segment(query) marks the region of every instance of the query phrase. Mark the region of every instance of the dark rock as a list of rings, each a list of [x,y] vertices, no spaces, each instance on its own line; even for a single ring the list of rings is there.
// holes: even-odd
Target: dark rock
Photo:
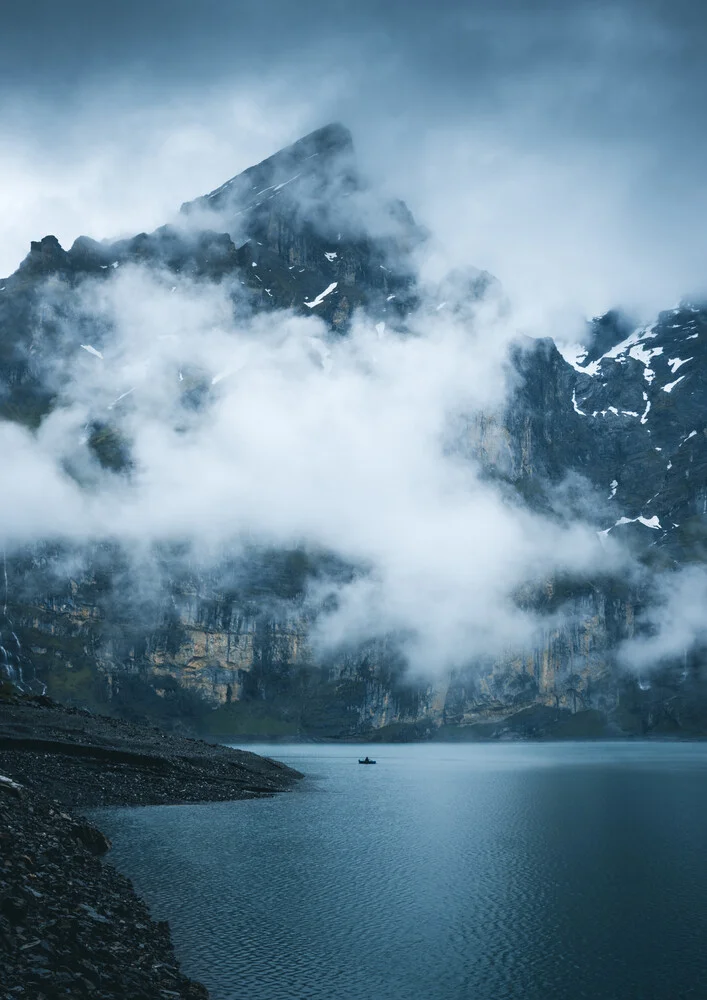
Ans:
[[[77,823],[72,829],[72,833],[75,839],[79,841],[92,853],[99,856],[110,850],[111,846],[110,840],[99,830],[95,827],[87,823]]]
[[[163,732],[23,697],[4,706],[0,721],[0,766],[24,781],[23,796],[0,796],[0,997],[95,997],[105,1000],[170,996],[190,1000],[207,1000],[207,990],[181,975],[172,947],[167,923],[153,922],[144,903],[135,895],[130,882],[98,858],[111,847],[108,838],[91,823],[67,810],[71,805],[131,804],[237,798],[285,790],[298,774],[263,758],[196,741],[166,736]]]
[[[24,898],[17,896],[6,896],[0,900],[0,911],[7,919],[11,925],[15,926],[24,922],[26,918],[28,910],[28,903]]]
[[[642,331],[618,309],[589,323],[583,371],[566,362],[550,339],[520,343],[509,356],[509,400],[498,412],[470,416],[460,449],[476,459],[508,500],[564,521],[579,513],[601,531],[623,539],[646,571],[638,583],[607,578],[547,581],[548,593],[523,594],[525,606],[567,614],[544,647],[525,651],[521,672],[504,660],[487,668],[475,663],[451,679],[441,700],[404,681],[401,659],[371,641],[332,664],[299,662],[291,651],[306,645],[306,623],[290,634],[270,609],[279,601],[300,600],[326,560],[290,553],[241,563],[235,586],[209,577],[171,578],[163,600],[143,609],[125,597],[128,568],[116,546],[96,545],[83,578],[59,585],[53,568],[66,554],[47,548],[20,556],[10,568],[19,585],[8,610],[19,636],[0,668],[0,677],[37,676],[75,700],[140,718],[166,718],[187,733],[224,723],[210,732],[261,735],[275,730],[304,736],[348,738],[363,734],[416,739],[478,722],[498,734],[505,724],[536,736],[567,730],[566,712],[602,733],[707,733],[707,690],[698,653],[688,662],[669,664],[648,694],[616,667],[616,648],[634,629],[659,573],[707,560],[707,307],[683,302]],[[401,329],[423,294],[415,280],[411,252],[426,236],[401,202],[381,202],[357,170],[349,131],[336,123],[314,132],[184,206],[174,224],[110,243],[79,237],[67,253],[52,235],[34,243],[17,272],[0,285],[0,416],[35,429],[58,403],[71,370],[68,360],[91,329],[91,344],[110,343],[111,330],[81,311],[78,289],[112,279],[122,266],[133,264],[198,280],[218,281],[231,297],[235,315],[283,308],[311,316],[307,303],[335,283],[335,288],[315,309],[332,334],[345,334],[357,307]],[[105,773],[105,787],[67,788],[66,801],[169,801],[183,789],[185,798],[230,796],[235,782],[226,765],[208,770],[192,747],[165,769],[147,745],[140,762],[125,759],[130,748],[101,721],[103,746],[59,748],[23,750],[22,766],[41,787],[58,787],[65,756],[73,756],[72,774]],[[196,670],[178,667],[187,629],[196,621],[208,634],[238,633],[245,620],[252,633],[255,651],[247,670],[208,656]],[[97,464],[126,478],[134,468],[130,442],[103,408],[91,417],[78,479]],[[477,300],[499,291],[490,275],[470,269],[450,277],[438,301],[455,294],[454,316],[471,322]],[[184,370],[180,384],[185,413],[199,412],[217,391],[203,372]],[[270,784],[240,776],[239,795],[261,794]],[[375,233],[360,224],[362,198],[382,225]],[[376,704],[394,721],[384,730],[374,727]],[[227,704],[217,713],[188,684]],[[324,569],[337,581],[351,569],[329,561]],[[21,752],[17,730],[0,755]],[[132,791],[123,766],[143,776]],[[522,713],[545,720],[533,728]],[[168,677],[155,663],[175,665]],[[42,778],[39,754],[49,752]],[[52,702],[40,697],[38,705],[51,712]]]

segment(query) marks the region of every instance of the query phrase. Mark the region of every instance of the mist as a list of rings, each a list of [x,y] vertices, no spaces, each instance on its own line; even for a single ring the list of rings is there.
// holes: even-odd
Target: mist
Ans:
[[[644,610],[638,622],[637,634],[619,647],[618,660],[625,668],[645,676],[662,667],[685,659],[695,650],[703,646],[707,635],[707,624],[704,617],[704,610],[707,603],[707,575],[702,567],[691,566],[659,578],[651,595],[651,602]]]
[[[558,573],[589,574],[626,563],[626,555],[599,547],[589,518],[540,516],[511,503],[452,437],[460,417],[502,410],[509,386],[508,350],[521,334],[553,337],[562,345],[584,337],[586,319],[618,304],[641,319],[687,295],[704,296],[707,235],[691,221],[704,208],[702,107],[692,91],[705,72],[692,40],[699,13],[688,5],[575,5],[565,10],[505,2],[490,9],[460,5],[389,7],[382,33],[379,10],[311,5],[312,17],[299,21],[280,3],[235,19],[225,5],[211,4],[196,22],[186,8],[124,9],[119,26],[108,12],[99,25],[75,2],[67,12],[85,38],[86,58],[78,70],[39,33],[43,57],[30,75],[15,61],[28,27],[19,13],[3,92],[0,273],[14,270],[31,240],[52,231],[66,247],[81,233],[98,238],[134,234],[175,220],[180,206],[325,121],[338,119],[353,128],[361,171],[384,195],[403,198],[430,235],[414,264],[426,296],[404,335],[360,313],[346,341],[333,340],[315,316],[233,317],[239,290],[126,266],[108,283],[84,283],[78,312],[112,330],[106,342],[80,345],[69,327],[55,377],[61,403],[34,434],[3,424],[3,442],[19,484],[1,498],[3,543],[8,551],[50,536],[79,545],[107,537],[137,552],[177,538],[209,564],[246,544],[313,547],[358,568],[354,581],[311,596],[336,606],[318,626],[322,644],[390,632],[406,635],[409,659],[441,667],[530,641],[540,622],[517,606],[517,588]],[[505,307],[489,302],[471,317],[438,312],[434,289],[474,267],[496,276]],[[86,447],[91,422],[109,419],[131,445],[131,471],[119,476],[101,469]],[[249,42],[268,27],[269,58],[253,58]],[[185,384],[207,399],[202,409],[185,405]]]
[[[705,295],[705,231],[692,222],[706,210],[701,176],[704,157],[704,63],[694,43],[703,16],[693,4],[574,4],[567,9],[543,2],[529,11],[520,3],[418,5],[348,8],[311,2],[295,17],[285,4],[269,3],[246,15],[214,0],[198,13],[157,3],[148,14],[129,4],[118,23],[109,11],[96,18],[75,1],[65,13],[85,40],[85,59],[70,73],[67,53],[36,36],[44,61],[18,65],[28,26],[20,12],[7,34],[0,156],[3,160],[1,273],[13,271],[31,240],[52,231],[67,246],[81,232],[98,238],[145,230],[168,221],[182,202],[214,188],[239,171],[328,120],[341,120],[354,131],[362,170],[391,194],[405,199],[415,215],[435,236],[441,270],[471,264],[497,275],[515,303],[519,320],[529,332],[571,340],[582,320],[619,304],[643,319],[687,295]],[[253,56],[254,41],[267,37],[268,55]]]
[[[411,665],[430,673],[529,643],[543,622],[517,602],[519,587],[539,585],[551,575],[604,572],[623,557],[603,550],[590,523],[534,514],[509,498],[469,456],[469,442],[459,438],[459,420],[502,408],[509,385],[508,349],[517,339],[516,325],[492,297],[471,311],[436,310],[425,301],[399,332],[358,313],[347,337],[331,336],[322,320],[285,311],[234,318],[233,296],[244,295],[241,287],[195,280],[125,264],[106,281],[86,280],[64,332],[63,360],[55,374],[60,403],[34,434],[3,424],[3,450],[19,484],[0,498],[1,541],[8,554],[41,540],[86,545],[107,539],[141,560],[155,546],[178,542],[201,567],[217,566],[250,546],[279,549],[298,547],[328,553],[356,570],[347,582],[317,580],[309,596],[313,607],[330,609],[320,614],[314,638],[320,649],[396,634]],[[87,429],[95,420],[108,421],[130,445],[130,468],[121,475],[101,468],[87,446]],[[90,317],[102,340],[77,343],[76,316]],[[188,393],[199,384],[203,402],[194,409]]]

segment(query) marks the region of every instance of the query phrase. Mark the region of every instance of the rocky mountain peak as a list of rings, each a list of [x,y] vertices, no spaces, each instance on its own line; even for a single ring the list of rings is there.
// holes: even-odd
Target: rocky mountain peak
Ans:
[[[167,675],[171,693],[193,689],[241,719],[266,704],[277,724],[296,715],[300,732],[337,736],[405,723],[416,735],[438,726],[484,724],[503,715],[595,712],[631,733],[675,723],[704,732],[707,709],[694,721],[688,711],[698,694],[707,707],[707,690],[686,674],[684,657],[663,688],[638,685],[617,670],[616,651],[633,632],[653,577],[645,573],[641,585],[607,578],[548,582],[547,599],[569,609],[566,622],[542,649],[525,649],[493,662],[483,676],[474,662],[455,679],[443,679],[431,702],[423,689],[403,695],[400,660],[372,643],[319,673],[308,640],[307,579],[324,565],[318,555],[278,553],[277,581],[258,587],[263,601],[253,603],[227,576],[213,601],[209,579],[175,575],[169,583],[171,618],[158,609],[124,608],[122,592],[103,597],[89,572],[60,594],[53,575],[17,556],[8,569],[31,599],[12,598],[0,647],[0,678],[32,674],[60,694],[69,662],[83,668],[89,683],[111,677],[105,697],[133,699],[127,679],[142,671],[151,705],[162,709],[167,700],[154,694]],[[0,283],[0,418],[36,429],[61,404],[63,388],[74,384],[87,360],[102,364],[113,333],[110,323],[85,312],[81,290],[120,280],[127,267],[141,267],[172,283],[204,281],[223,286],[238,316],[283,309],[322,321],[314,350],[327,368],[326,334],[345,337],[356,312],[363,309],[381,337],[386,327],[403,332],[411,311],[472,322],[478,298],[494,298],[503,309],[503,293],[490,275],[465,266],[435,287],[422,287],[410,252],[425,237],[405,205],[380,198],[358,173],[350,132],[330,123],[192,201],[170,225],[113,242],[80,237],[67,252],[52,235],[34,243],[16,274]],[[707,307],[684,304],[643,327],[616,310],[587,324],[586,349],[571,358],[547,339],[528,341],[510,353],[509,395],[502,410],[470,416],[462,447],[497,484],[505,500],[556,517],[579,517],[595,525],[598,550],[625,541],[650,573],[707,561],[707,428],[705,424]],[[72,468],[93,471],[97,461],[110,475],[131,469],[130,424],[121,424],[121,411],[150,387],[131,383],[96,397]],[[215,382],[174,371],[188,412],[209,403]],[[237,579],[261,580],[256,556]],[[86,625],[99,601],[103,618],[93,632]],[[107,577],[114,570],[112,553],[106,556]]]
[[[37,241],[31,241],[29,253],[22,262],[20,266],[21,270],[39,274],[52,272],[67,266],[67,255],[55,235],[48,235]]]
[[[326,195],[326,190],[336,178],[347,187],[354,188],[359,184],[354,163],[354,148],[351,133],[341,124],[333,123],[314,131],[232,178],[211,192],[181,206],[181,213],[192,214],[205,211],[219,213],[237,211],[240,215],[248,208],[255,208],[269,202],[291,185],[298,191],[308,187],[320,199]]]

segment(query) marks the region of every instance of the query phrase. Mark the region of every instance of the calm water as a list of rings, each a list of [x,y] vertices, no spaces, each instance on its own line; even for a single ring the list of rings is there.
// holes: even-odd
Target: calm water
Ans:
[[[111,861],[132,878],[158,918],[169,919],[183,970],[207,984],[214,1000],[469,1000],[670,1000],[707,998],[707,746],[694,744],[417,745],[376,747],[376,767],[360,767],[356,759],[372,749],[329,745],[252,748],[290,763],[308,775],[295,792],[260,801],[100,812],[100,823],[115,841]]]

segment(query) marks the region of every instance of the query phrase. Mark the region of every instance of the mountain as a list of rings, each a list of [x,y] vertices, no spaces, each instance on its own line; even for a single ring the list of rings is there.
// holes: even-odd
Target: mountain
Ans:
[[[9,681],[82,704],[226,735],[397,738],[453,738],[671,733],[702,735],[707,731],[707,700],[698,648],[667,659],[649,674],[624,670],[616,652],[636,632],[661,578],[681,567],[703,563],[707,509],[705,395],[707,308],[687,303],[660,314],[650,326],[637,326],[617,310],[587,324],[585,350],[565,358],[552,340],[519,341],[510,354],[511,388],[503,407],[476,415],[463,430],[463,447],[510,502],[561,519],[574,511],[594,523],[601,545],[619,539],[632,551],[639,573],[556,579],[518,599],[548,615],[544,633],[531,645],[473,661],[432,681],[410,680],[395,637],[360,640],[324,657],[316,653],[312,635],[318,612],[309,595],[318,580],[350,580],[356,569],[328,552],[253,546],[209,569],[195,568],[165,544],[150,555],[160,586],[144,594],[135,564],[116,541],[93,542],[78,555],[65,543],[38,541],[7,558],[0,669]],[[80,351],[101,357],[114,336],[110,325],[85,307],[85,288],[104,289],[131,265],[228,289],[234,316],[258,316],[282,310],[323,319],[331,337],[346,337],[356,309],[365,309],[374,322],[405,330],[406,319],[422,300],[413,258],[427,238],[403,203],[382,200],[359,174],[350,133],[340,125],[328,125],[181,208],[168,226],[112,243],[81,237],[66,251],[52,235],[35,242],[15,273],[0,283],[0,418],[36,433],[60,410]],[[83,488],[91,489],[88,456],[118,482],[132,470],[131,443],[105,400],[97,400],[78,453],[66,469]],[[185,414],[205,406],[217,380],[198,370],[178,372]],[[472,268],[455,282],[464,289],[457,309],[499,292],[493,278]]]

